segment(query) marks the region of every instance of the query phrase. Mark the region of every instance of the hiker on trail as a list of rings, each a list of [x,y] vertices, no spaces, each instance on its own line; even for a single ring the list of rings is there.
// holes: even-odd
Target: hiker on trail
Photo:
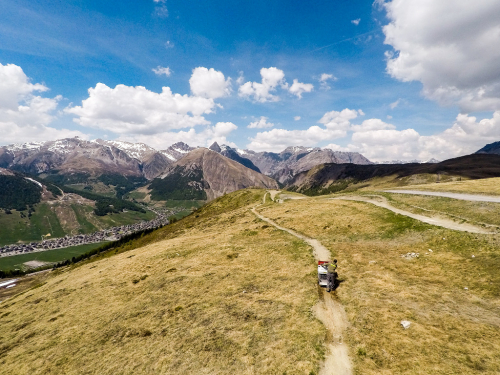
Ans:
[[[335,284],[337,276],[337,271],[336,273],[337,267],[337,261],[335,258],[333,261],[328,264],[327,273],[327,281],[328,283],[327,292],[329,292],[335,288]]]

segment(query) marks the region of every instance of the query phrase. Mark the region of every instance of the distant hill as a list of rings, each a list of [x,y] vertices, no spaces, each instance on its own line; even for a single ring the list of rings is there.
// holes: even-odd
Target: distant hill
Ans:
[[[152,181],[149,187],[151,191],[151,198],[155,200],[197,200],[201,199],[210,201],[227,193],[253,186],[264,188],[278,188],[277,182],[235,161],[223,156],[217,152],[204,148],[197,148],[178,161],[169,166],[164,174]]]
[[[256,152],[249,150],[245,150],[239,151],[240,155],[250,160],[265,174],[272,177],[281,183],[285,184],[293,178],[297,173],[309,170],[315,166],[326,163],[351,163],[365,165],[373,163],[362,155],[356,152],[344,152],[318,148],[310,148],[294,146],[290,147],[279,153],[265,152]]]
[[[495,143],[488,144],[476,152],[476,154],[491,154],[500,155],[500,142],[493,142]]]
[[[345,189],[348,181],[362,182],[378,177],[394,176],[395,179],[420,174],[436,174],[457,176],[474,179],[500,177],[500,155],[474,154],[435,163],[415,164],[384,164],[366,165],[344,164],[325,164],[317,166],[308,171],[300,173],[289,182],[286,188],[300,192],[314,194],[322,194],[335,191]]]

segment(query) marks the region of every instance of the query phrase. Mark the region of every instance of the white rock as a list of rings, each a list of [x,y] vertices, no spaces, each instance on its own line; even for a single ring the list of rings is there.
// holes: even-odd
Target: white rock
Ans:
[[[412,322],[404,320],[400,322],[402,323],[401,324],[404,329],[408,329],[410,327],[411,323]]]
[[[472,255],[472,258],[475,258],[475,255]]]
[[[468,287],[464,287],[464,290],[468,290]]]
[[[429,252],[434,252],[430,249],[428,249]]]

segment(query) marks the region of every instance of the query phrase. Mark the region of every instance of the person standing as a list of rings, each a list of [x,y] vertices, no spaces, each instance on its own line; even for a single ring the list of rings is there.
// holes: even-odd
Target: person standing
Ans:
[[[328,264],[327,271],[327,284],[328,282],[327,292],[329,292],[335,288],[335,284],[337,275],[337,261],[335,258],[333,261]]]

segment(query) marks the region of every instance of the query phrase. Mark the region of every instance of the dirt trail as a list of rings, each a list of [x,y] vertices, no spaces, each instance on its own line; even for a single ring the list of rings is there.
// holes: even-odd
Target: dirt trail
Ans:
[[[496,203],[500,203],[500,197],[498,196],[479,195],[471,194],[460,193],[444,192],[424,191],[412,190],[384,190],[384,192],[402,194],[423,195],[428,196],[432,196],[443,197],[462,200],[470,201],[489,202]]]
[[[449,229],[473,233],[488,234],[495,234],[494,232],[486,231],[488,230],[469,224],[456,222],[448,219],[437,217],[430,217],[416,214],[396,208],[390,205],[385,197],[374,195],[372,196],[357,196],[333,198],[333,199],[350,200],[370,203],[380,207],[388,209],[396,213],[433,225],[443,227]]]
[[[343,306],[321,287],[321,294],[320,301],[315,305],[313,309],[318,319],[324,324],[328,331],[328,351],[324,362],[321,366],[319,375],[352,375],[352,367],[348,352],[348,347],[343,343],[342,336],[343,332],[349,323]],[[285,227],[280,226],[273,221],[261,215],[253,207],[252,211],[256,216],[277,228],[287,232],[296,237],[308,243],[313,249],[313,254],[317,260],[329,260],[331,255],[329,250],[321,244],[318,240],[305,236]]]

